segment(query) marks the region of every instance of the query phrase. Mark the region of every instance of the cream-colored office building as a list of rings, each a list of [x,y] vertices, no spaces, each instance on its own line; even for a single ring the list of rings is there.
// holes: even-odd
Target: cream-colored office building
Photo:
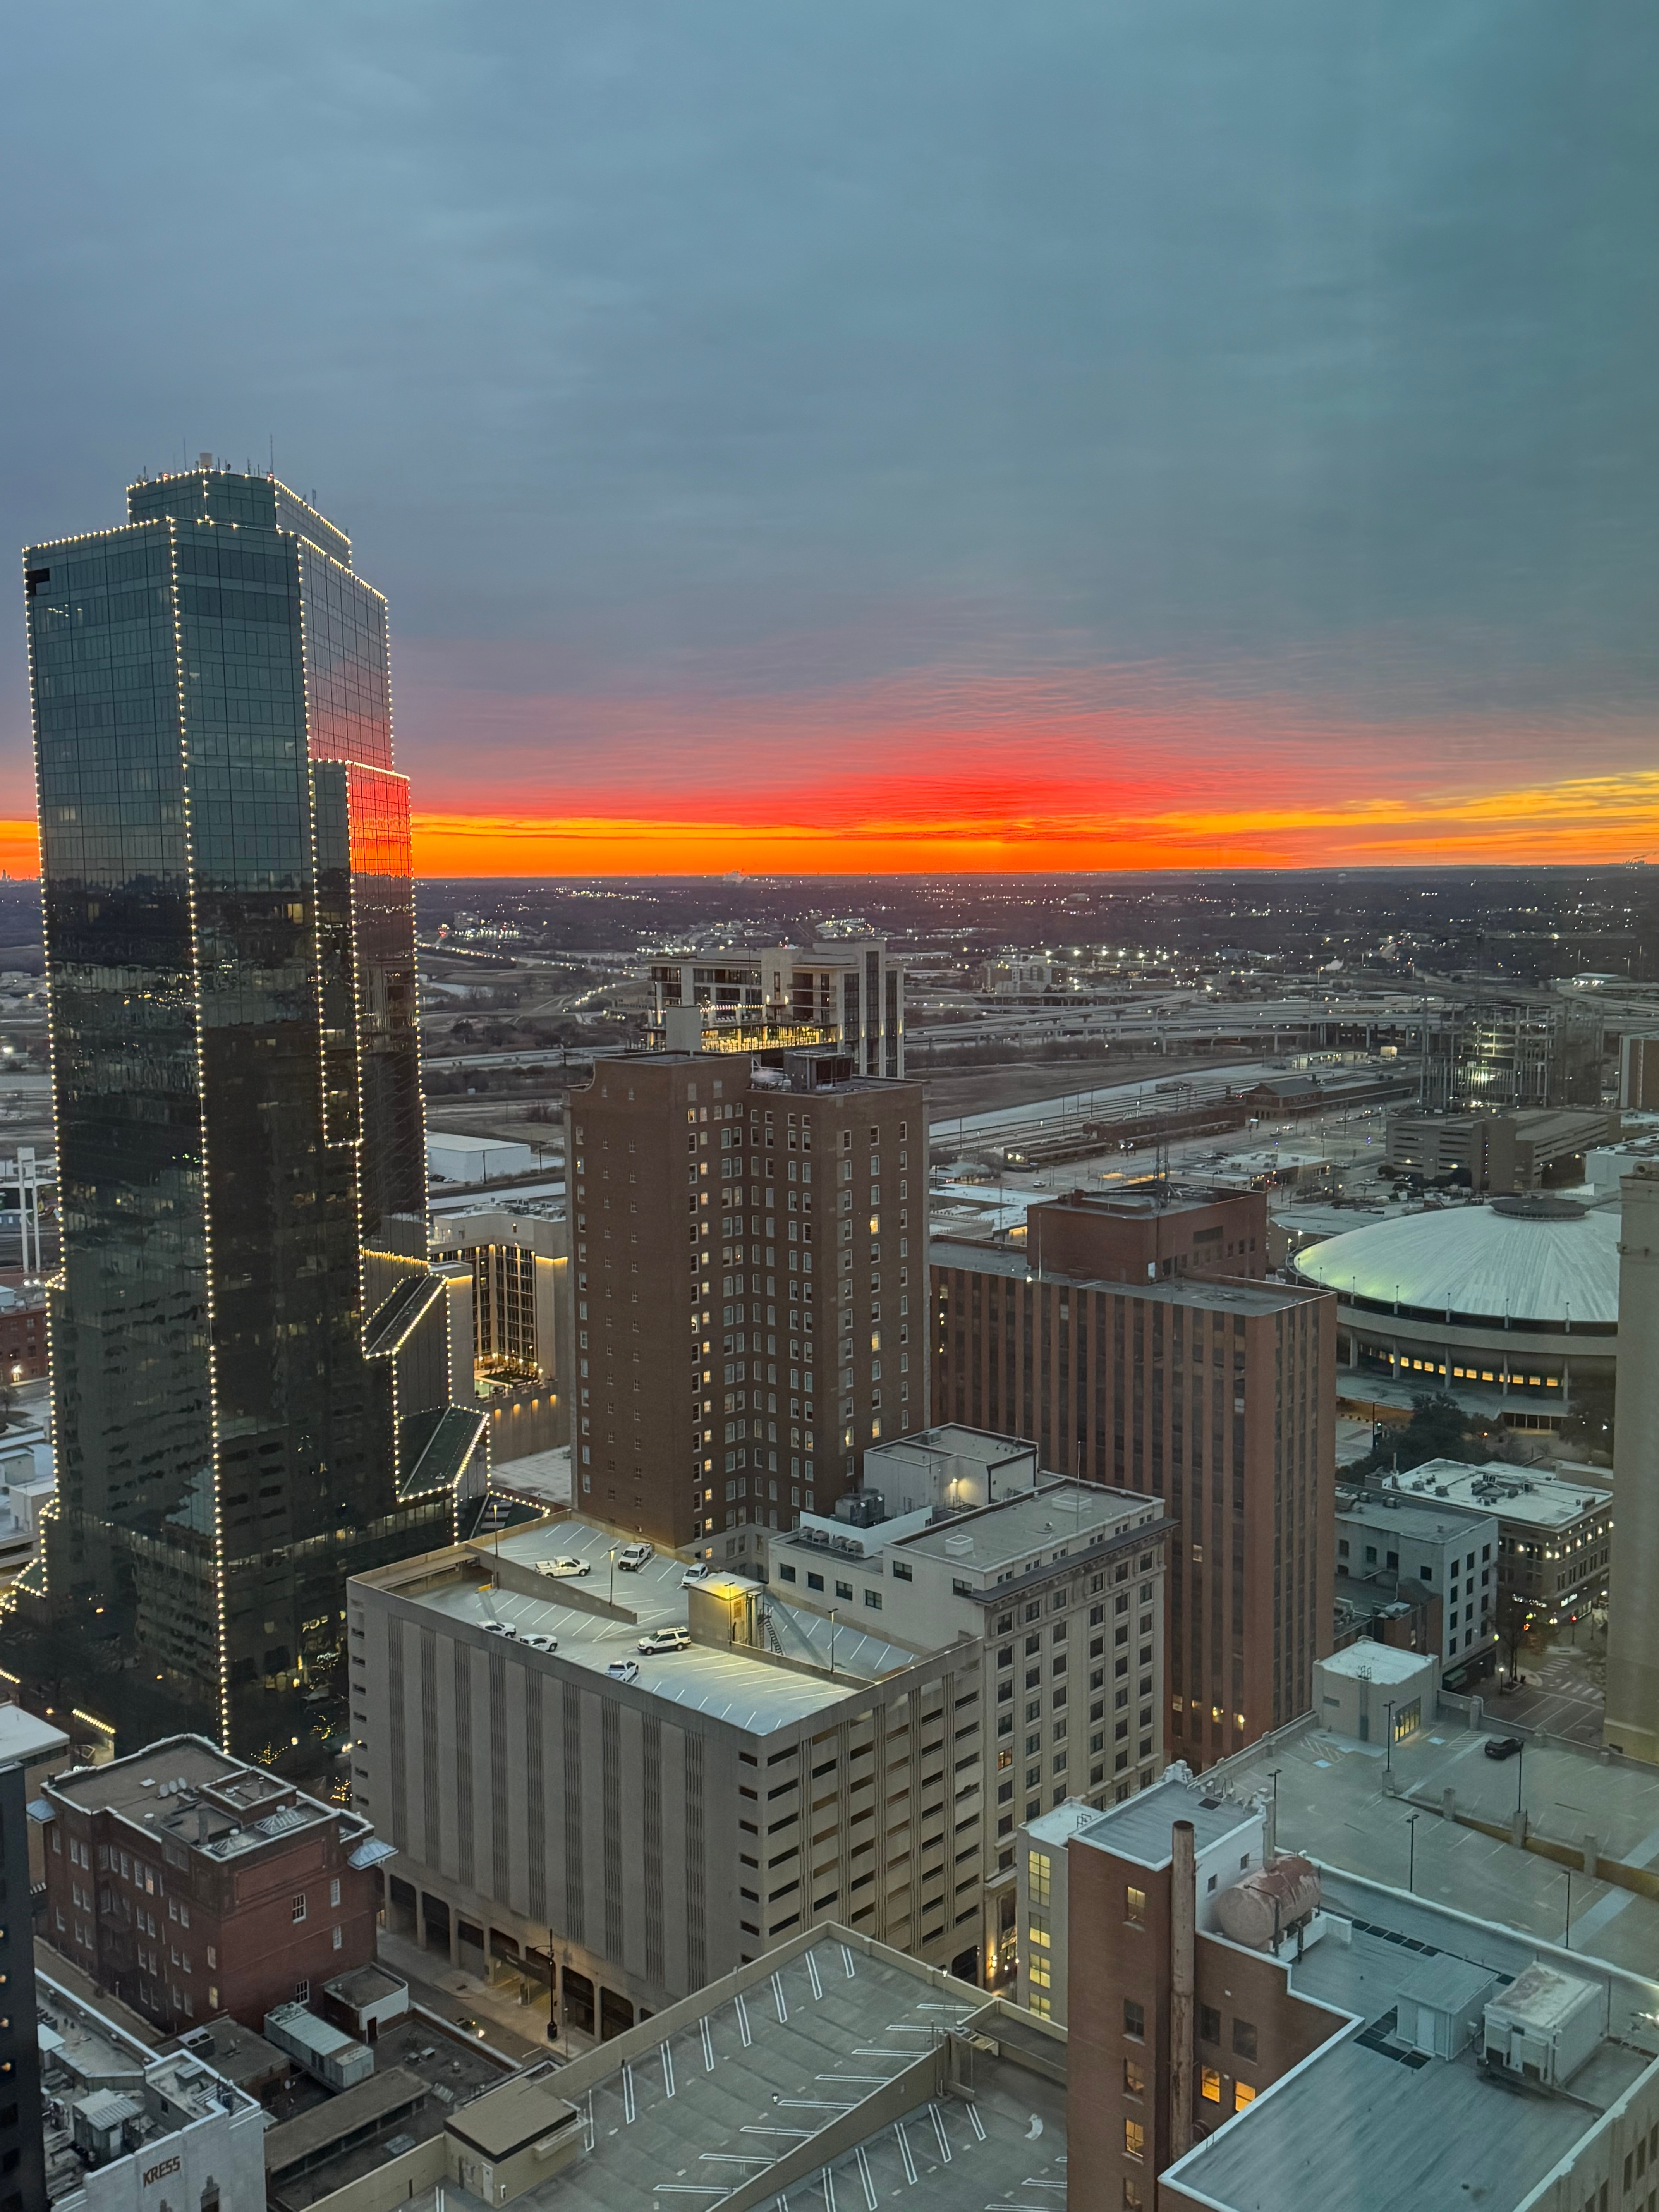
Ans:
[[[478,1973],[495,1960],[544,1979],[551,1951],[563,2021],[583,2033],[616,2033],[815,1921],[839,1921],[937,1965],[975,1975],[982,1951],[983,1664],[975,1638],[919,1652],[869,1619],[842,1626],[735,1576],[683,1588],[686,1562],[663,1553],[631,1574],[615,1565],[625,1535],[573,1517],[555,1517],[486,1542],[438,1552],[352,1581],[348,1590],[355,1801],[398,1850],[387,1867],[388,1924]],[[688,1648],[641,1655],[641,1636],[686,1629]],[[563,1556],[587,1571],[554,1577],[538,1569]]]

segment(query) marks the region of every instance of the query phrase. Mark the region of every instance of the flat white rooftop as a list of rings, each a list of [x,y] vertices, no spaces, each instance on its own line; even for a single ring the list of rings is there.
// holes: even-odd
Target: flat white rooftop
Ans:
[[[1066,1480],[1051,1480],[1035,1492],[941,1521],[901,1540],[897,1549],[983,1570],[1050,1563],[1061,1558],[1079,1556],[1120,1529],[1163,1522],[1163,1503],[1152,1496]]]
[[[1526,1523],[1546,1531],[1566,1528],[1585,1516],[1610,1510],[1611,1491],[1548,1473],[1504,1465],[1477,1467],[1443,1458],[1425,1462],[1411,1472],[1391,1479],[1390,1486],[1402,1495],[1454,1504],[1491,1513],[1500,1519]]]
[[[1363,1638],[1316,1662],[1327,1672],[1347,1678],[1389,1684],[1410,1682],[1431,1669],[1431,1664],[1427,1655]]]

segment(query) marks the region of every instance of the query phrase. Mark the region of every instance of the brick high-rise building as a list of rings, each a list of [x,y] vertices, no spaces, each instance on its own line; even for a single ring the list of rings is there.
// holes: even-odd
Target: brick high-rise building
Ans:
[[[276,2004],[308,1999],[325,1981],[374,1959],[381,1859],[393,1855],[361,1815],[313,1799],[260,1765],[244,1765],[199,1736],[167,1738],[131,1756],[62,1773],[41,1790],[49,1813],[46,1931],[51,1942],[100,1984],[171,2033],[226,2012],[256,2030]]]
[[[600,1063],[568,1110],[576,1371],[571,1416],[574,1500],[579,1510],[677,1549],[709,1546],[715,1534],[754,1525],[788,1528],[801,1510],[824,1512],[855,1482],[868,1444],[928,1425],[924,1269],[927,1145],[924,1096],[919,1084],[858,1074],[842,1054],[804,1048],[763,1067],[745,1054],[656,1053]]]
[[[1265,1282],[1168,1279],[1132,1287],[1037,1272],[1024,1255],[934,1241],[932,1258],[932,1401],[935,1419],[1018,1435],[1037,1444],[1045,1467],[1163,1498],[1177,1527],[1170,1541],[1164,1680],[1170,1753],[1202,1768],[1310,1708],[1313,1662],[1333,1648],[1335,1305],[1328,1294]]]

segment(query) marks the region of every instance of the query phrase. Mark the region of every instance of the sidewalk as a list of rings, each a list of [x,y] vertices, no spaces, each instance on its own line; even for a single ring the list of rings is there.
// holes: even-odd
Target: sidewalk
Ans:
[[[508,2057],[571,2056],[589,2047],[592,2039],[562,2029],[559,2040],[550,2044],[545,2037],[549,2002],[544,1987],[509,1974],[493,1984],[451,1965],[439,1951],[425,1951],[410,1939],[381,1928],[376,1948],[380,1963],[409,1983],[412,1999],[452,2021],[471,2016],[487,2030],[486,2041]],[[520,1990],[527,1990],[528,2002],[521,2002]]]

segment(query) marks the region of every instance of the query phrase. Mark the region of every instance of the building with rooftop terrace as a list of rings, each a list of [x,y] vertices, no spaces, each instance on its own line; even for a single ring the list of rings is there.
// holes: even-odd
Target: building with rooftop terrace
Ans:
[[[198,2052],[182,2049],[162,2054],[125,2032],[73,1993],[43,1976],[39,1981],[40,2095],[46,2152],[44,2190],[24,2199],[30,2212],[266,2212],[263,2114],[257,2099],[224,2076]]]
[[[1310,1708],[1313,1662],[1333,1646],[1334,1310],[1329,1296],[1276,1283],[1163,1279],[1134,1285],[1051,1275],[1031,1267],[1024,1255],[934,1242],[932,1249],[932,1403],[940,1419],[1018,1436],[1036,1444],[1045,1468],[1159,1498],[1172,1525],[1165,1608],[1165,1729],[1171,1748],[1196,1766],[1210,1765]]]
[[[897,1079],[904,1076],[903,969],[884,939],[862,931],[841,940],[821,940],[812,946],[732,947],[693,956],[658,954],[647,969],[653,1001],[647,1017],[647,1036],[657,1045],[701,1052],[781,1054],[787,1048],[835,1046],[865,1074]]]
[[[242,1765],[200,1737],[181,1735],[101,1765],[63,1771],[44,1784],[36,1814],[46,1829],[46,1921],[52,1942],[88,1975],[167,2032],[178,2033],[225,2012],[256,2029],[277,2005],[309,1997],[330,1978],[373,1960],[380,1888],[378,1863],[390,1854],[361,1813],[320,1802],[263,1767]]]
[[[536,1976],[554,1976],[564,2027],[608,2035],[689,1993],[805,1926],[834,1917],[970,1978],[979,1972],[984,1938],[984,1677],[981,1644],[966,1634],[930,1649],[900,1635],[884,1609],[835,1620],[749,1577],[689,1569],[668,1553],[628,1569],[617,1532],[573,1516],[550,1518],[364,1577],[350,1585],[355,1802],[398,1849],[386,1886],[389,1924],[477,1972],[497,1959]]]

